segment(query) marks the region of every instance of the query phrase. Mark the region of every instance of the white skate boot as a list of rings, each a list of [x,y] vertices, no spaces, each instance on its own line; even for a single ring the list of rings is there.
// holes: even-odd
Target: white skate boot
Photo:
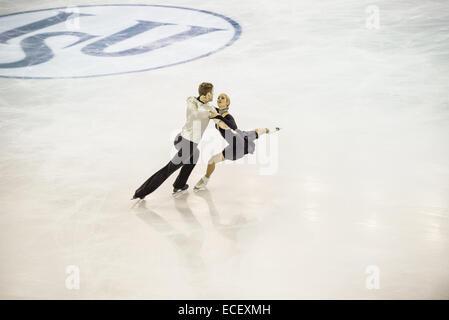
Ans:
[[[194,191],[206,190],[206,186],[209,180],[210,179],[205,176],[203,176],[197,183],[194,187]]]

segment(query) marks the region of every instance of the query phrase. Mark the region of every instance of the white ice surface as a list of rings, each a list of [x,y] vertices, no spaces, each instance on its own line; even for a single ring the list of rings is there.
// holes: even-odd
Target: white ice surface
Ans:
[[[147,72],[87,79],[37,80],[0,78],[0,298],[76,299],[125,298],[167,299],[182,298],[265,298],[272,299],[325,298],[358,299],[449,298],[449,2],[408,0],[390,1],[331,0],[319,1],[202,1],[186,0],[168,4],[214,11],[240,22],[243,36],[231,46],[208,57],[185,64]],[[278,136],[278,170],[263,176],[259,165],[249,163],[219,164],[207,191],[174,200],[170,194],[174,176],[139,206],[132,208],[131,195],[140,184],[168,161],[172,138],[184,122],[185,97],[194,94],[200,81],[214,82],[216,93],[227,92],[232,99],[231,110],[242,129],[279,125],[284,129]],[[114,3],[118,1],[0,1],[0,14],[70,5]],[[380,30],[365,28],[366,6],[374,4],[380,9]],[[80,266],[80,290],[66,290],[66,266]],[[374,265],[380,269],[380,289],[367,290],[365,268]],[[192,186],[205,171],[204,162],[195,168],[189,181]],[[211,126],[207,133],[220,150],[220,137]]]

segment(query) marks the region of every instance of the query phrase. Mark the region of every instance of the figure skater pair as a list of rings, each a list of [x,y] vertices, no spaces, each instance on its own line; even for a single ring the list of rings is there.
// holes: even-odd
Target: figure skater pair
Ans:
[[[179,174],[173,185],[173,194],[175,197],[187,191],[188,187],[187,181],[199,158],[199,151],[197,147],[210,120],[213,119],[216,127],[220,132],[224,139],[228,142],[228,146],[220,153],[214,156],[209,160],[206,175],[199,180],[194,189],[200,190],[205,188],[214,169],[216,164],[225,160],[236,160],[241,158],[248,153],[253,153],[255,149],[254,141],[264,134],[280,131],[278,127],[273,129],[263,128],[259,128],[252,131],[243,131],[238,128],[234,119],[229,112],[230,98],[225,94],[219,94],[217,101],[218,108],[213,107],[210,103],[213,100],[214,88],[211,83],[204,82],[199,85],[197,97],[192,96],[187,98],[186,122],[181,131],[176,137],[174,141],[174,145],[178,152],[175,155],[165,166],[155,173],[149,178],[136,190],[132,199],[143,199],[149,194],[153,192],[173,173],[179,169],[181,169]]]

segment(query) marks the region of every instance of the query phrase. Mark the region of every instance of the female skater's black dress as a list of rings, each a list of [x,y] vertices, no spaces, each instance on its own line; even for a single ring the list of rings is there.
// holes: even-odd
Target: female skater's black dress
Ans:
[[[254,131],[243,131],[238,128],[234,119],[230,113],[226,112],[213,118],[218,119],[223,121],[226,125],[233,130],[219,128],[217,124],[216,127],[219,131],[223,138],[228,142],[228,146],[223,149],[222,153],[225,159],[232,160],[237,160],[241,158],[245,155],[249,153],[253,153],[255,149],[255,145],[254,141],[258,138],[258,134]]]

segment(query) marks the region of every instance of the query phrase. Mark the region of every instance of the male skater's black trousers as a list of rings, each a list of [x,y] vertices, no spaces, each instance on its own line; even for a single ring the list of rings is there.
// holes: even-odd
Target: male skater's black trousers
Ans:
[[[178,151],[177,153],[168,164],[154,174],[140,187],[136,191],[134,197],[143,199],[146,196],[155,190],[174,172],[180,168],[181,170],[173,185],[174,189],[180,189],[184,187],[192,171],[196,164],[199,157],[199,151],[196,143],[193,142],[184,138],[179,134],[178,134],[173,143]]]

